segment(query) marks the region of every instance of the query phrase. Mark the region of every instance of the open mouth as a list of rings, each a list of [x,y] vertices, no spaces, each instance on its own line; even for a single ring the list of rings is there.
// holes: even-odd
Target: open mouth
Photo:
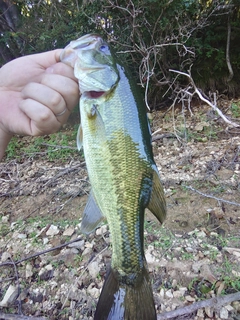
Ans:
[[[98,98],[105,94],[105,91],[88,91],[88,94],[89,98]]]

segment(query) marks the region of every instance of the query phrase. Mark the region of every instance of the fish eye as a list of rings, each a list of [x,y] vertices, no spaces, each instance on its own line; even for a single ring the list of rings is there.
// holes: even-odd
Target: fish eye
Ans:
[[[109,52],[109,48],[107,44],[102,44],[99,49],[101,49],[99,50],[105,53]]]

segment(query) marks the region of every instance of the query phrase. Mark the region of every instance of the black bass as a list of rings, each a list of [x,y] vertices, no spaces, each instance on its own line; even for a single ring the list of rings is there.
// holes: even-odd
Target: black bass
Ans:
[[[94,230],[101,220],[103,216],[107,218],[111,235],[112,249],[112,256],[111,267],[106,278],[96,309],[94,320],[112,319],[117,320],[156,320],[156,314],[152,290],[147,269],[147,265],[144,254],[144,211],[147,207],[156,217],[162,223],[166,215],[166,207],[163,189],[159,178],[159,174],[153,158],[151,143],[151,137],[144,102],[129,74],[112,52],[108,44],[99,35],[91,34],[82,37],[70,43],[64,50],[61,57],[62,61],[74,67],[74,73],[79,82],[79,86],[81,94],[80,103],[81,124],[78,132],[77,143],[79,149],[83,146],[88,173],[92,189],[89,199],[83,214],[82,231],[88,233]]]

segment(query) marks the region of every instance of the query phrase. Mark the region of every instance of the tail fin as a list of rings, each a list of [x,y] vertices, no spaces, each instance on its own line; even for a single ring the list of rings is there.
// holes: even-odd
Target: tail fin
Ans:
[[[144,266],[142,274],[140,276],[141,281],[137,281],[136,285],[128,285],[113,269],[110,269],[105,282],[98,302],[97,307],[94,318],[94,320],[157,320],[153,297],[152,289],[149,280],[148,272]]]

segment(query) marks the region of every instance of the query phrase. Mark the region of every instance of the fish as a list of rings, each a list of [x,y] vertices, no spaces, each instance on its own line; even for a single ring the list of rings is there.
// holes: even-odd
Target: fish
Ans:
[[[144,252],[144,214],[147,207],[162,224],[166,216],[166,203],[160,177],[153,155],[150,129],[146,111],[146,106],[140,91],[129,70],[105,40],[97,34],[88,34],[70,42],[63,51],[61,55],[61,61],[73,67],[75,76],[78,80],[80,92],[80,114],[81,122],[77,136],[77,145],[79,150],[83,148],[91,189],[88,201],[83,213],[81,228],[82,232],[89,234],[99,225],[103,218],[107,219],[111,236],[112,252],[111,266],[107,274],[96,308],[94,320],[157,320],[152,288]]]

